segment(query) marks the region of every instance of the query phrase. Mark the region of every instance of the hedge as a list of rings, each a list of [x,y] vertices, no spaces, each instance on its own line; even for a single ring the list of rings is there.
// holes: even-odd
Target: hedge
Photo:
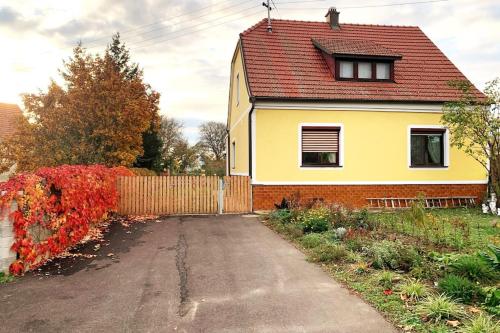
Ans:
[[[132,172],[123,167],[109,168],[99,165],[92,166],[64,166],[49,168],[42,168],[31,174],[19,174],[0,185],[0,207],[4,207],[3,214],[9,206],[12,200],[16,200],[19,209],[9,214],[13,221],[15,238],[12,250],[18,253],[18,259],[10,265],[10,273],[21,276],[27,270],[35,268],[79,242],[87,235],[92,225],[97,225],[106,219],[109,213],[116,211],[118,200],[118,193],[116,187],[116,176],[133,176]]]

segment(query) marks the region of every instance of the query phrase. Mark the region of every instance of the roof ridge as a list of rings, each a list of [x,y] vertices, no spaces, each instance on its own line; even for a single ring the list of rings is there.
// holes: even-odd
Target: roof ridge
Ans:
[[[266,18],[264,18],[259,21],[242,32],[241,31],[240,36],[247,34],[252,31],[254,30],[266,20]]]
[[[404,27],[419,28],[419,26],[415,25],[402,25],[380,24],[376,24],[354,23],[341,23],[340,26],[344,25],[359,26],[365,26],[386,27]],[[326,21],[321,21],[303,20],[283,19],[279,19],[273,18],[272,21],[285,22],[289,22],[294,23],[298,22],[307,23],[328,24]],[[248,32],[254,29],[255,29],[259,24],[268,19],[264,18],[263,19],[243,32],[244,33]]]
[[[16,103],[10,103],[0,102],[0,105],[12,106],[19,107]]]

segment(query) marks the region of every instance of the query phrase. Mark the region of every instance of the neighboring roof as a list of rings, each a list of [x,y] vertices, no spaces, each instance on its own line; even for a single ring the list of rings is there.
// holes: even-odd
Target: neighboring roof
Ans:
[[[16,119],[22,115],[21,109],[15,104],[0,103],[0,139],[4,139],[8,137],[14,133],[16,129]]]
[[[272,33],[267,32],[267,21],[263,20],[240,35],[249,89],[252,97],[278,99],[317,100],[426,102],[443,102],[457,99],[458,95],[456,90],[448,86],[448,80],[467,79],[426,35],[416,26],[394,26],[347,24],[341,24],[339,29],[332,29],[328,23],[284,20],[273,19],[272,24]],[[380,53],[385,52],[402,56],[401,60],[395,60],[395,82],[372,82],[336,81],[321,52],[313,43],[313,39],[321,43],[326,47],[331,47],[339,50]],[[476,95],[483,97],[482,93],[475,89]],[[333,41],[344,40],[342,44]]]
[[[312,38],[313,44],[320,49],[330,55],[355,56],[369,56],[378,57],[397,58],[401,58],[401,55],[397,53],[371,41],[363,40],[344,40],[340,39],[318,38],[319,39]]]

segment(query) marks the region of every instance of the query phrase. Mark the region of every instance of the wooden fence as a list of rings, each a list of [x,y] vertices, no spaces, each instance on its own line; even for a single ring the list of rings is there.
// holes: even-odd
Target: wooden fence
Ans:
[[[182,214],[214,214],[222,212],[227,213],[242,213],[251,211],[250,177],[236,176],[220,178],[216,176],[134,176],[132,177],[119,177],[117,184],[119,195],[118,213],[126,215],[143,215]]]

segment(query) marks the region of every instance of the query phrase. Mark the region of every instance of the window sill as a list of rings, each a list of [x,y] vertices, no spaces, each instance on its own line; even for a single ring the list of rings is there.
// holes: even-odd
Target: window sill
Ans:
[[[448,166],[409,166],[410,169],[414,169],[418,170],[419,169],[426,170],[433,169],[444,170],[448,169]]]
[[[343,165],[300,165],[299,167],[302,169],[342,169],[343,167]]]

